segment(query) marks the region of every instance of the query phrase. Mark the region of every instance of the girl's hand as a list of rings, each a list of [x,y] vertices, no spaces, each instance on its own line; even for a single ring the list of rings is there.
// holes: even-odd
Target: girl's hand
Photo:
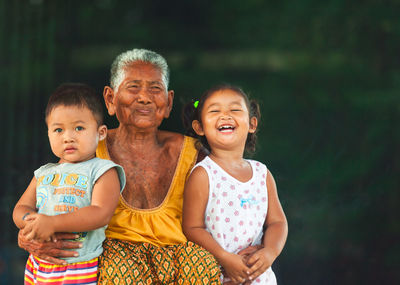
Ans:
[[[54,238],[54,231],[53,220],[51,216],[40,214],[34,213],[27,216],[25,220],[26,221],[26,225],[22,231],[22,234],[25,235],[28,240],[36,240],[41,242],[50,241]]]
[[[249,258],[249,257],[257,251],[263,248],[263,246],[261,245],[254,245],[250,246],[247,246],[249,247],[245,248],[238,252],[238,255],[242,256],[244,259],[244,260],[246,263],[246,265]]]
[[[242,256],[236,254],[230,253],[228,253],[222,262],[221,260],[220,262],[226,275],[230,278],[234,285],[235,284],[241,284],[247,281],[249,275],[250,269],[245,263]]]
[[[251,268],[250,269],[249,277],[253,280],[263,273],[270,267],[271,267],[273,261],[273,257],[265,248],[261,248],[248,257],[247,261],[247,265]]]

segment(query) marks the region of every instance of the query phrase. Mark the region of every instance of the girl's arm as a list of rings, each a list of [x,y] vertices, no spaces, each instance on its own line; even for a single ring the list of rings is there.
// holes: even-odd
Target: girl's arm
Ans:
[[[227,252],[216,242],[212,236],[206,229],[204,215],[208,201],[209,189],[208,176],[206,171],[201,167],[197,167],[190,175],[185,186],[183,208],[183,221],[182,225],[184,233],[189,240],[203,247],[211,253],[225,270],[229,277],[235,282],[244,282],[248,277],[247,273],[249,269],[245,264],[242,258],[238,255]]]
[[[26,219],[30,214],[32,214],[36,213],[36,186],[37,182],[35,177],[33,177],[30,183],[25,191],[15,206],[13,212],[13,218],[14,222],[19,229],[20,229],[24,228],[27,222]]]
[[[94,230],[103,226],[107,225],[111,218],[118,203],[120,192],[120,184],[118,175],[116,169],[112,168],[103,174],[96,182],[93,189],[91,205],[70,213],[62,214],[54,216],[38,215],[31,215],[26,218],[30,223],[26,230],[32,233],[27,234],[27,238],[43,240],[47,240],[56,232],[77,232]]]
[[[251,278],[254,279],[268,269],[281,252],[286,242],[288,231],[288,227],[287,220],[279,200],[275,181],[271,173],[268,170],[266,182],[268,193],[268,210],[264,226],[266,228],[263,239],[263,248],[259,250],[249,257],[247,264],[251,267]]]

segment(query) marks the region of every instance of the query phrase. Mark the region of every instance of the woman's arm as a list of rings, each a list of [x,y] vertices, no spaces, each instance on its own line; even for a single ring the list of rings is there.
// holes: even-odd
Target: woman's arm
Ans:
[[[184,233],[188,239],[203,247],[216,257],[216,259],[225,270],[228,276],[235,282],[244,282],[248,277],[247,272],[249,269],[245,264],[241,256],[227,252],[221,247],[206,229],[204,215],[208,200],[209,190],[208,176],[205,170],[201,167],[197,167],[190,175],[185,186],[183,209],[183,229]]]
[[[287,220],[279,200],[275,181],[271,173],[268,170],[266,182],[268,191],[268,210],[264,226],[266,228],[263,239],[263,248],[257,251],[250,256],[247,263],[251,267],[250,271],[252,280],[268,269],[279,255],[284,247],[287,238],[288,228]]]
[[[36,239],[42,241],[46,241],[56,232],[75,232],[95,230],[108,224],[118,203],[120,191],[120,184],[118,175],[116,169],[112,168],[103,174],[96,182],[93,188],[91,205],[86,207],[81,208],[73,212],[52,216],[33,214],[26,217],[27,224],[23,230],[23,234],[29,239]]]

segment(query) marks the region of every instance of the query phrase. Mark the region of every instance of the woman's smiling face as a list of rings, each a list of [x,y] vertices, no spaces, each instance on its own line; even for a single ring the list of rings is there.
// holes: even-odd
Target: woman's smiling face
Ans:
[[[160,70],[152,64],[138,61],[133,63],[126,67],[125,72],[125,77],[118,88],[112,99],[113,111],[116,115],[120,124],[127,125],[131,125],[137,128],[156,128],[160,125],[164,118],[167,118],[172,108],[173,91],[167,91],[162,79],[162,75]]]

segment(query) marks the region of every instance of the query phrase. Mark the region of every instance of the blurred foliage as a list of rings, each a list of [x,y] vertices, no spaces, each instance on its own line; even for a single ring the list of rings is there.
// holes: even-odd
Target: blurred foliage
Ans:
[[[219,82],[229,82],[240,86],[261,103],[263,116],[259,133],[258,151],[254,157],[268,165],[276,179],[282,204],[289,220],[289,236],[285,249],[274,265],[280,284],[394,284],[399,282],[400,227],[399,223],[400,121],[400,42],[399,1],[346,1],[342,0],[266,1],[257,0],[239,1],[116,1],[108,0],[80,1],[20,0],[12,1],[0,0],[0,71],[2,110],[0,119],[3,123],[1,147],[5,152],[0,174],[3,184],[0,213],[4,233],[1,238],[0,261],[0,284],[21,283],[25,254],[16,248],[16,229],[11,219],[12,208],[31,179],[34,169],[53,158],[48,145],[43,113],[49,93],[63,81],[81,81],[93,85],[101,95],[103,86],[109,82],[109,67],[113,59],[121,52],[135,47],[153,49],[166,57],[171,69],[171,88],[175,90],[175,111],[161,128],[183,132],[179,113],[182,104]],[[117,126],[114,118],[106,118],[110,127]]]

